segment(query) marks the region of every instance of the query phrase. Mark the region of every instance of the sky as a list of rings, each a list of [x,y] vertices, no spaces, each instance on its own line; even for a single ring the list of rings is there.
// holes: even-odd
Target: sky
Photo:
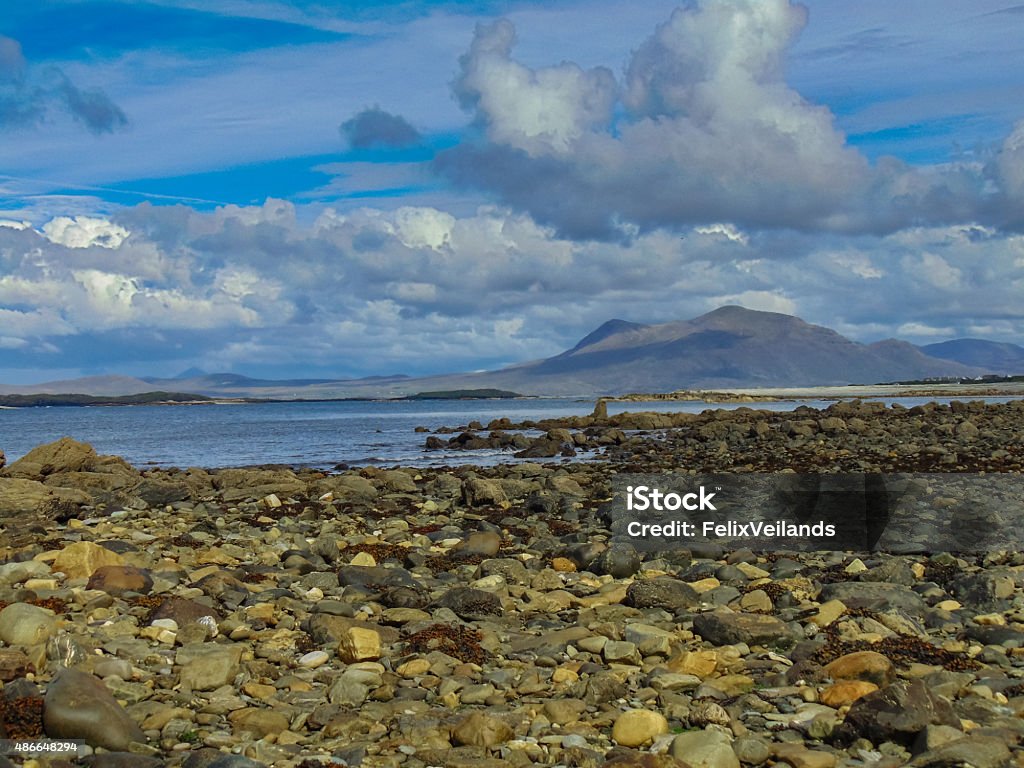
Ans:
[[[190,368],[267,377],[349,377],[481,370],[557,354],[610,318],[659,323],[694,317],[726,303],[791,314],[865,342],[894,337],[921,344],[966,336],[1024,344],[1024,6],[1009,0],[864,0],[853,6],[840,0],[518,1],[40,0],[6,4],[0,19],[0,382],[17,384],[97,374],[171,376]]]

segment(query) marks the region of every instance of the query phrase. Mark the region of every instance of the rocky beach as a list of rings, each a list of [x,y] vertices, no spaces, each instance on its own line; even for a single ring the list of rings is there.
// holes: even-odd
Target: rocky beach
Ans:
[[[1024,765],[1024,554],[1012,551],[761,552],[713,545],[645,553],[613,540],[604,512],[617,474],[643,472],[1020,474],[1024,463],[1024,402],[932,404],[908,408],[858,401],[781,412],[746,409],[609,415],[599,402],[592,415],[524,423],[463,424],[426,435],[426,448],[505,447],[518,456],[496,467],[298,469],[289,467],[144,469],[65,437],[0,467],[0,735],[11,743],[84,741],[81,756],[0,757],[0,765],[113,768],[313,768],[323,766],[488,768],[492,766],[873,768]],[[928,511],[939,516],[959,502],[952,497]]]

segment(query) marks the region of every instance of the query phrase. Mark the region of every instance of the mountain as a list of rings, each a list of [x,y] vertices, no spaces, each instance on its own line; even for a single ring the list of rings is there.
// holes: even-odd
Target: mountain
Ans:
[[[652,325],[624,324],[609,329],[603,326],[568,351],[548,359],[484,375],[489,385],[525,392],[541,390],[547,393],[583,391],[604,394],[638,391],[656,392],[680,389],[736,388],[860,384],[923,378],[978,375],[977,369],[954,362],[930,357],[906,342],[891,340],[868,345],[854,342],[827,328],[813,325],[793,316],[726,306],[691,320]]]
[[[868,344],[857,343],[826,327],[809,324],[794,316],[727,306],[690,320],[648,325],[615,319],[603,324],[566,351],[552,357],[488,372],[415,378],[392,376],[340,380],[320,379],[263,380],[223,372],[172,379],[122,379],[123,389],[115,392],[117,378],[78,380],[90,385],[87,391],[74,381],[32,386],[0,388],[0,393],[87,393],[112,395],[162,389],[220,397],[243,397],[321,399],[355,397],[401,397],[423,392],[492,389],[547,396],[591,396],[643,392],[667,392],[682,389],[747,389],[757,387],[802,387],[820,385],[864,384],[946,377],[972,377],[991,372],[985,368],[927,354],[928,350],[894,339]]]
[[[966,338],[920,346],[921,351],[930,357],[953,361],[966,365],[984,369],[987,373],[1009,375],[1024,374],[1024,347],[1010,343],[1003,343],[971,338]]]

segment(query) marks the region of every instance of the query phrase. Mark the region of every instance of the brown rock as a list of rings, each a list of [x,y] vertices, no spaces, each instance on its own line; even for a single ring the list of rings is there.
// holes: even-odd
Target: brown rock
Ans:
[[[820,696],[821,703],[837,709],[848,704],[852,703],[863,696],[878,690],[878,686],[874,683],[860,680],[842,680],[825,689]]]
[[[0,681],[6,683],[18,678],[22,678],[29,672],[35,672],[34,667],[28,657],[22,651],[8,648],[4,648],[0,650]]]
[[[894,665],[888,658],[881,654],[873,651],[860,651],[841,656],[824,667],[825,673],[834,680],[859,680],[873,683],[879,687],[883,687],[893,682],[897,676]]]
[[[95,543],[83,541],[71,544],[63,549],[54,561],[52,567],[53,571],[63,572],[69,578],[88,578],[99,568],[105,566],[120,566],[124,564],[122,556]]]
[[[452,729],[452,742],[458,745],[473,746],[490,748],[510,740],[514,734],[512,729],[503,719],[481,712],[473,712]]]
[[[568,558],[560,557],[556,557],[551,562],[552,569],[559,572],[575,572],[577,568],[574,562]]]
[[[206,605],[182,597],[169,597],[157,606],[150,616],[150,621],[158,619],[173,619],[181,628],[188,624],[197,622],[201,617],[209,617],[218,622],[220,621],[220,617],[214,609]]]
[[[111,565],[98,567],[90,577],[86,589],[95,590],[100,590],[112,595],[120,595],[126,592],[148,593],[153,585],[153,580],[148,571],[129,565],[124,566]]]
[[[638,747],[651,742],[658,736],[668,732],[669,728],[668,722],[664,716],[657,712],[644,709],[637,709],[624,711],[616,720],[613,727],[612,737],[618,744],[629,747]]]
[[[17,478],[34,479],[38,480],[55,473],[88,470],[98,457],[91,445],[76,441],[69,437],[64,437],[54,442],[36,447],[4,470],[6,476]]]
[[[347,663],[354,663],[379,659],[382,654],[381,634],[372,628],[351,626],[341,636],[338,652],[341,659]]]
[[[228,716],[229,721],[233,724],[233,732],[238,733],[248,733],[259,739],[272,734],[277,734],[289,728],[289,719],[284,714],[270,709],[250,708],[232,711]]]
[[[776,761],[788,764],[794,768],[833,768],[836,763],[836,756],[827,752],[809,749],[799,744],[777,744],[775,748]]]
[[[601,764],[601,768],[689,768],[688,764],[670,755],[639,752],[632,750],[623,750]]]

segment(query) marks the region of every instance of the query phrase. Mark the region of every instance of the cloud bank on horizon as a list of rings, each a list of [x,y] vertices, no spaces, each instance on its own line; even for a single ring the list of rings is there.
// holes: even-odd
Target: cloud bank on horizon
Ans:
[[[794,4],[784,0],[721,0],[674,4],[504,2],[415,3],[391,6],[163,1],[120,6],[120,32],[92,23],[93,38],[53,29],[54,13],[109,15],[118,4],[56,1],[14,11],[0,44],[0,380],[16,382],[103,372],[168,375],[191,366],[269,376],[444,372],[490,367],[556,353],[611,316],[649,322],[688,318],[726,303],[795,314],[865,341],[894,335],[921,343],[968,335],[1024,343],[1024,111],[1017,111],[1024,84],[1012,65],[1024,48],[1002,3],[947,3],[926,18],[870,0],[852,20],[825,3]]]

